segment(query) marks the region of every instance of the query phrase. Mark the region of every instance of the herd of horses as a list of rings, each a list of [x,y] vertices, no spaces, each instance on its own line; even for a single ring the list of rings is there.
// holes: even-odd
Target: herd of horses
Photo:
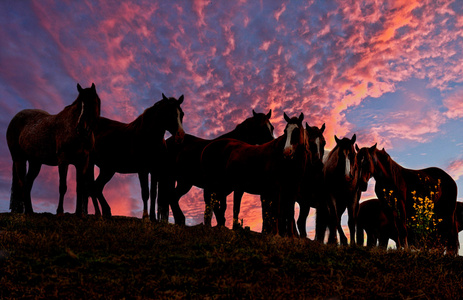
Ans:
[[[399,247],[408,247],[411,228],[407,228],[407,220],[415,214],[413,194],[428,195],[432,191],[436,218],[440,220],[437,227],[441,242],[451,253],[459,249],[457,216],[462,210],[457,208],[457,187],[455,181],[443,170],[436,168],[417,170],[406,169],[395,162],[384,149],[379,150],[376,145],[360,149],[356,143],[356,135],[340,139],[334,135],[336,146],[325,155],[324,123],[321,127],[304,125],[304,113],[291,117],[283,113],[286,124],[283,135],[274,138],[274,128],[270,121],[272,113],[257,113],[252,109],[252,115],[233,130],[210,141],[184,133],[182,104],[184,97],[168,98],[162,93],[162,99],[147,109],[133,122],[126,124],[99,116],[101,104],[94,84],[85,90],[78,84],[78,98],[55,116],[39,109],[26,109],[14,116],[7,129],[7,140],[13,163],[13,177],[10,208],[13,213],[32,213],[31,190],[42,164],[59,167],[59,202],[57,213],[62,215],[68,165],[75,165],[77,188],[76,215],[87,215],[88,197],[92,198],[96,214],[111,217],[111,209],[103,194],[104,185],[117,173],[137,173],[139,178],[143,203],[143,217],[167,222],[170,206],[176,224],[185,224],[185,218],[178,201],[194,186],[204,189],[205,224],[210,226],[213,213],[219,226],[225,226],[226,197],[233,192],[233,228],[238,228],[241,199],[244,193],[260,195],[262,207],[263,233],[306,237],[306,222],[311,207],[316,209],[316,240],[323,242],[328,231],[328,243],[337,243],[338,232],[341,244],[347,245],[348,240],[341,226],[341,216],[347,208],[351,244],[363,243],[363,229],[367,230],[370,245],[376,244],[376,240],[394,239]],[[368,182],[372,177],[376,180],[375,190],[378,200],[360,203],[361,193],[367,189]],[[296,201],[300,208],[298,220],[294,220]],[[99,176],[94,178],[94,165],[99,167]],[[164,140],[166,130],[173,136]],[[152,205],[148,213],[148,198]]]

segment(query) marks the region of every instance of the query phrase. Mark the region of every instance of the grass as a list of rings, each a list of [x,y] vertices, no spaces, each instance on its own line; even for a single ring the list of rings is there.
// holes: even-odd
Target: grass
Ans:
[[[37,214],[29,216],[4,213],[0,215],[0,299],[26,298],[35,299],[106,299],[144,299],[148,298],[165,299],[179,298],[208,299],[238,298],[249,299],[303,298],[387,298],[424,299],[428,298],[457,299],[463,294],[463,258],[446,256],[426,251],[412,251],[370,249],[359,247],[340,247],[321,245],[306,239],[294,239],[262,235],[248,230],[234,231],[224,228],[208,228],[204,226],[184,227],[146,222],[135,218],[117,217],[107,220],[92,216],[82,219],[72,215],[58,216],[47,214]]]

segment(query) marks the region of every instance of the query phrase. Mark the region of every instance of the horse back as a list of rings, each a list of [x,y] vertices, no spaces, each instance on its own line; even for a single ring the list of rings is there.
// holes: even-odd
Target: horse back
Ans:
[[[402,173],[407,187],[407,198],[413,197],[412,192],[416,192],[416,197],[421,197],[423,198],[428,197],[434,200],[436,212],[446,213],[445,212],[451,213],[455,210],[457,194],[457,187],[456,183],[452,177],[442,169],[435,167],[434,167],[417,170],[404,169]]]
[[[168,155],[169,159],[168,163],[170,167],[174,171],[173,173],[177,180],[182,180],[190,182],[199,187],[202,187],[202,176],[198,175],[201,171],[201,154],[204,149],[211,141],[194,136],[189,134],[185,134],[182,144],[177,144],[173,137],[168,138],[166,142],[167,143]]]
[[[278,163],[274,156],[274,141],[261,145],[251,145],[238,140],[225,138],[217,140],[210,143],[203,151],[201,162],[204,175],[208,183],[213,185],[222,187],[229,192],[235,188],[239,188],[251,194],[261,194],[270,187],[275,187],[275,181],[278,176],[276,173]]]
[[[143,170],[149,171],[155,165],[161,165],[161,161],[165,156],[167,149],[163,136],[157,139],[150,135],[144,133],[132,123],[124,123],[102,117],[100,117],[95,128],[95,146],[92,155],[93,162],[100,167],[107,168],[120,173],[137,173]]]
[[[54,116],[45,111],[37,109],[25,109],[16,114],[11,121],[7,129],[7,141],[13,160],[20,159],[37,159],[41,160],[45,155],[46,163],[51,164],[56,164],[54,158],[48,157],[47,153],[56,153],[56,144],[55,131],[56,127],[54,123]]]

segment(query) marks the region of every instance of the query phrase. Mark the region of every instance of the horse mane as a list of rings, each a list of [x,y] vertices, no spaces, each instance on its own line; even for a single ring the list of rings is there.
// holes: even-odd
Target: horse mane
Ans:
[[[148,112],[153,112],[156,116],[156,114],[162,105],[165,105],[166,101],[167,100],[162,99],[151,106],[147,108],[137,117],[131,122],[128,125],[129,128],[134,130],[137,131],[143,128],[143,122]]]

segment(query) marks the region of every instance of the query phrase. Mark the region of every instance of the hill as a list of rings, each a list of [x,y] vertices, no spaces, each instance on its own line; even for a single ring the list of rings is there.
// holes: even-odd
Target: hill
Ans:
[[[49,299],[138,298],[215,298],[273,299],[278,298],[424,298],[457,299],[463,295],[463,257],[444,256],[437,253],[371,249],[360,247],[340,247],[321,245],[306,239],[283,238],[276,236],[265,236],[248,230],[232,231],[226,228],[208,228],[204,226],[187,227],[147,222],[135,218],[117,217],[107,220],[91,216],[82,219],[71,215],[57,216],[49,214],[38,214],[28,216],[4,213],[0,215],[0,298],[45,298]]]

